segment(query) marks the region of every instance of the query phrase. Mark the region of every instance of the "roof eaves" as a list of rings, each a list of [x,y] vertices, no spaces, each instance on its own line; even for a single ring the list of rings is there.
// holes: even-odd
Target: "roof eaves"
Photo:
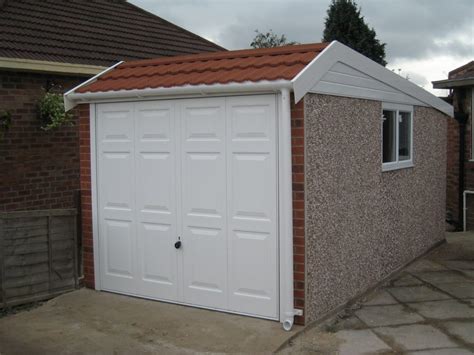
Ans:
[[[82,84],[64,94],[65,108],[67,112],[79,103],[86,103],[97,102],[103,100],[123,100],[150,97],[169,97],[203,96],[217,94],[232,94],[248,92],[263,93],[276,92],[284,88],[289,89],[294,88],[290,80],[275,80],[273,81],[263,80],[261,81],[233,82],[222,84],[218,83],[209,85],[188,85],[169,87],[151,88],[127,90],[76,93],[75,90],[88,83]]]
[[[474,77],[467,77],[469,78],[451,79],[447,79],[443,80],[435,81],[432,82],[433,86],[433,88],[438,89],[448,89],[456,87],[461,87],[474,86]]]

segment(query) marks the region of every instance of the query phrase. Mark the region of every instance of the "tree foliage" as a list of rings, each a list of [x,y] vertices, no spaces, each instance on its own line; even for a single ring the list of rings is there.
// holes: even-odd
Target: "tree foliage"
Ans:
[[[274,33],[271,29],[265,33],[261,33],[258,29],[255,31],[256,35],[250,45],[251,47],[256,48],[267,48],[298,44],[297,42],[292,41],[288,43],[286,36],[283,34],[280,36]]]
[[[327,16],[325,20],[325,27],[323,35],[323,42],[329,42],[336,40],[348,46],[384,66],[387,64],[385,60],[385,43],[381,43],[376,37],[376,33],[374,29],[369,27],[366,23],[360,9],[353,0],[333,0],[327,11]]]

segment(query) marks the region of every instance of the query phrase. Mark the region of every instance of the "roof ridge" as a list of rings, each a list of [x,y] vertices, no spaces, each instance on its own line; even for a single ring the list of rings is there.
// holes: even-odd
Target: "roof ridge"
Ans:
[[[296,59],[290,62],[263,63],[259,64],[239,64],[233,67],[223,67],[205,68],[195,69],[191,68],[185,69],[180,69],[170,70],[162,74],[154,73],[151,75],[168,75],[189,74],[194,73],[201,74],[206,72],[210,72],[214,73],[219,72],[228,72],[236,70],[236,69],[241,70],[252,68],[259,69],[266,67],[274,68],[281,66],[289,67],[300,64],[304,65],[308,62],[300,59]],[[145,76],[150,76],[150,74],[146,75],[140,74],[131,74],[125,75],[112,71],[97,79],[100,80],[116,80],[134,78],[139,78]]]
[[[210,60],[216,60],[243,57],[256,57],[289,54],[299,52],[320,52],[329,45],[329,43],[315,43],[283,46],[270,48],[248,49],[228,51],[220,51],[208,53],[203,53],[162,58],[139,60],[126,62],[118,66],[117,69],[151,66],[156,65],[160,65]]]
[[[465,69],[471,65],[474,65],[474,60],[471,60],[471,61],[459,67],[452,70],[448,73],[448,78],[453,74],[455,74]]]

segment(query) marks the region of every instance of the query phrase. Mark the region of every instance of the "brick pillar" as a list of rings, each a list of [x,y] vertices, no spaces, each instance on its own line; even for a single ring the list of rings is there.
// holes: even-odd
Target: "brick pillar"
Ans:
[[[79,106],[80,155],[80,178],[81,200],[82,222],[82,238],[83,252],[84,282],[87,288],[95,288],[94,271],[93,246],[92,225],[91,185],[91,165],[90,142],[90,116],[88,104],[83,104]]]
[[[305,207],[305,190],[304,159],[304,99],[295,105],[292,97],[291,108],[292,149],[292,178],[293,200],[293,222],[294,264],[294,304],[295,308],[304,310],[305,304]],[[304,316],[295,317],[295,324],[304,324]]]

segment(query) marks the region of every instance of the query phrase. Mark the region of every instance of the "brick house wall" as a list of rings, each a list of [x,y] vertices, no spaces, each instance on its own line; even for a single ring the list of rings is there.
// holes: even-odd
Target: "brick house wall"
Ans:
[[[75,190],[79,189],[79,135],[77,123],[74,127],[64,127],[53,132],[42,131],[37,116],[37,103],[43,93],[43,89],[52,83],[58,84],[65,89],[71,88],[85,79],[81,77],[76,77],[22,72],[0,71],[0,111],[6,110],[12,113],[12,122],[9,130],[0,136],[0,212],[7,212],[12,211],[63,208],[72,208],[75,204],[74,198]]]
[[[451,222],[459,228],[462,228],[462,223],[459,217],[459,136],[459,123],[453,118],[449,118],[447,128],[447,182],[446,199],[447,203],[446,208],[447,220]],[[456,112],[460,112],[460,95],[464,96],[464,100],[463,111],[469,114],[465,132],[465,169],[464,173],[465,185],[465,190],[474,190],[474,163],[472,160],[472,128],[471,89],[461,89],[455,88],[452,95],[453,101],[453,106]],[[467,225],[467,229],[474,229],[474,196],[468,194],[467,199],[467,212],[466,217]],[[453,79],[452,74],[449,79]]]
[[[292,99],[291,107],[292,149],[293,208],[294,256],[294,307],[303,310],[305,306],[305,207],[304,182],[305,178],[304,171],[304,104],[302,99],[297,105]],[[80,181],[82,209],[82,232],[84,284],[91,289],[95,287],[92,227],[91,184],[90,145],[90,136],[89,105],[82,104],[78,106],[79,120],[80,152]],[[304,324],[305,320],[304,316],[298,316],[294,318],[296,324]]]

